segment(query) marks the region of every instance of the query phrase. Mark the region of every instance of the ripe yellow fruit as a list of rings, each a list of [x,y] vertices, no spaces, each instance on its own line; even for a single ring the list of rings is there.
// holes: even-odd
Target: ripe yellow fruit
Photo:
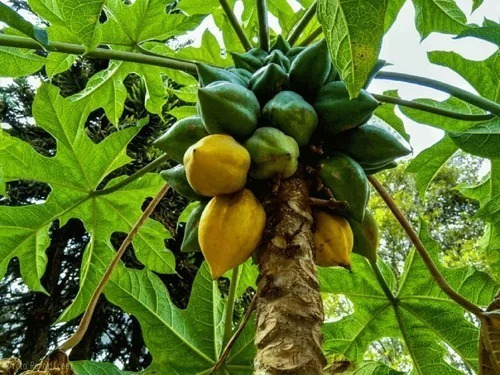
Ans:
[[[249,153],[246,149],[230,136],[221,134],[216,134],[204,137],[187,149],[183,160],[186,171],[187,180],[193,189],[198,193],[205,196],[213,196],[233,193],[242,189],[245,185],[251,161]]]
[[[331,266],[342,266],[350,269],[351,258],[351,254],[353,247],[353,233],[347,220],[340,216],[334,215],[318,210],[313,210],[313,214],[315,225],[315,229],[313,233],[313,237],[316,250],[316,256],[315,261],[317,265],[326,267]]]
[[[204,210],[200,219],[198,234],[199,243],[203,254],[210,267],[212,278],[216,279],[232,268],[246,261],[252,254],[261,240],[266,220],[266,214],[261,204],[250,190],[245,189],[230,195],[220,195],[212,198]]]

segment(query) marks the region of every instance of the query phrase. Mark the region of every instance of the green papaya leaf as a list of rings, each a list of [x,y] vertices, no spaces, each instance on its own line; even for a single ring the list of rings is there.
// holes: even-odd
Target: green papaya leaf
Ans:
[[[404,115],[419,123],[427,125],[449,132],[463,132],[481,123],[482,122],[477,122],[453,119],[448,117],[438,115],[403,106],[399,106],[399,108]],[[453,97],[451,97],[441,102],[431,99],[415,99],[412,101],[459,113],[468,114],[484,114],[484,112],[473,105],[462,101]]]
[[[187,309],[183,310],[176,307],[170,298],[166,288],[158,276],[148,270],[134,271],[130,274],[119,273],[113,278],[108,290],[107,298],[126,312],[135,316],[141,325],[145,342],[153,358],[152,364],[141,374],[208,374],[222,352],[222,341],[224,326],[226,300],[221,297],[217,282],[212,280],[207,266],[205,262],[196,276]],[[251,375],[253,369],[252,364],[255,351],[253,339],[254,324],[252,318],[236,342],[227,360],[223,373]],[[121,371],[110,364],[103,363],[99,364],[88,361],[72,363],[77,375],[101,373],[121,375],[133,373]]]
[[[434,51],[428,53],[428,57],[431,63],[447,67],[453,70],[459,74],[473,86],[479,94],[496,102],[500,102],[500,80],[498,76],[500,69],[500,52],[497,51],[483,61],[475,61],[466,59],[454,52]]]
[[[406,0],[391,0],[387,2],[387,9],[385,15],[384,30],[386,34],[389,29],[390,29],[397,17],[401,9],[406,2]]]
[[[47,30],[36,27],[26,20],[19,14],[7,5],[0,3],[0,21],[5,23],[13,28],[34,39],[44,46],[48,46],[48,41]]]
[[[367,260],[361,256],[353,253],[352,272],[340,268],[320,269],[318,273],[323,294],[344,294],[354,305],[354,313],[336,322],[326,323],[324,327],[324,348],[327,355],[340,354],[355,362],[361,362],[367,349],[371,343],[384,337],[392,337],[401,339],[413,361],[413,370],[422,375],[449,374],[460,374],[443,359],[448,350],[440,343],[445,343],[455,351],[470,368],[478,370],[477,349],[479,334],[478,328],[465,318],[464,310],[445,295],[429,274],[428,270],[418,254],[413,249],[406,259],[405,270],[399,281],[399,287],[394,287],[393,275],[381,272],[391,294],[387,297],[374,274]],[[469,268],[447,269],[440,265],[438,257],[439,247],[429,235],[423,222],[420,237],[434,261],[438,266],[449,284],[458,292],[474,303],[485,306],[493,299],[499,287],[487,274]],[[379,259],[379,267],[383,264]]]
[[[99,22],[99,18],[106,0],[85,1],[75,0],[29,0],[28,2],[31,9],[39,15],[40,17],[54,25],[64,28],[70,39],[77,38],[86,48],[90,50],[98,46],[101,39],[102,31],[101,25]]]
[[[440,141],[420,153],[411,161],[406,170],[408,172],[414,174],[417,190],[421,199],[425,200],[425,193],[430,183],[434,178],[444,164],[454,155],[458,148],[449,136],[445,135]]]
[[[387,2],[383,0],[361,0],[357,1],[343,0],[330,1],[326,0],[319,0],[317,14],[329,46],[331,56],[334,65],[340,73],[342,79],[346,84],[351,98],[356,98],[364,85],[370,72],[376,63],[380,52],[381,42],[384,32],[385,15]]]
[[[472,0],[473,4],[472,11],[474,11],[478,9],[482,4],[484,0]]]
[[[20,260],[21,275],[30,289],[44,292],[40,279],[44,273],[47,261],[45,252],[50,242],[49,229],[54,221],[58,221],[62,227],[72,218],[81,220],[90,238],[83,257],[80,274],[80,289],[73,304],[66,310],[61,319],[70,319],[79,315],[85,308],[91,295],[115,252],[110,240],[114,232],[128,233],[142,213],[141,206],[145,199],[155,195],[163,185],[161,177],[155,174],[148,174],[111,194],[95,195],[91,194],[110,173],[131,161],[126,152],[127,145],[146,123],[141,123],[136,126],[115,132],[96,145],[88,136],[84,125],[90,110],[88,104],[83,101],[75,103],[61,97],[57,88],[44,83],[37,92],[33,106],[33,113],[36,124],[55,138],[57,146],[55,157],[41,156],[29,144],[0,131],[0,165],[3,171],[3,180],[7,182],[25,180],[49,184],[52,191],[44,203],[21,206],[0,206],[0,278],[4,275],[9,262],[14,256]],[[164,247],[164,240],[171,237],[163,225],[149,218],[132,243],[137,256],[147,267],[162,273],[173,273],[175,269],[175,260],[172,253]],[[120,176],[106,184],[110,186],[126,177]],[[128,272],[121,264],[124,272]]]
[[[416,17],[415,20],[415,25],[423,41],[426,38],[433,32],[437,32],[449,34],[458,34],[467,28],[467,19],[454,0],[412,0],[415,10]]]
[[[19,77],[32,74],[40,70],[43,66],[45,62],[45,58],[36,54],[29,50],[11,47],[0,47],[0,77]]]
[[[459,39],[467,37],[472,37],[488,41],[500,47],[500,25],[493,21],[486,20],[482,27],[478,27],[465,30],[455,37],[454,39]]]
[[[473,127],[462,132],[450,132],[449,135],[453,142],[464,151],[471,154],[486,158],[500,158],[500,118],[496,118],[490,121],[478,124]]]

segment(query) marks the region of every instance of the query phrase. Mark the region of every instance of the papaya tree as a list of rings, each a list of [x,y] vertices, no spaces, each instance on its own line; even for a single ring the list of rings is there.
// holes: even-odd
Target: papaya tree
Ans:
[[[417,374],[459,374],[444,358],[451,352],[460,358],[466,369],[484,374],[500,373],[500,301],[498,294],[500,275],[500,122],[498,50],[484,61],[470,61],[453,52],[430,52],[430,62],[451,68],[468,81],[478,94],[427,78],[387,70],[388,63],[378,58],[382,42],[405,2],[397,0],[300,0],[300,10],[286,1],[242,0],[121,1],[29,0],[30,8],[44,21],[35,26],[6,5],[0,3],[0,20],[7,25],[0,35],[0,76],[7,77],[29,76],[43,69],[47,77],[37,90],[33,105],[34,123],[56,141],[56,153],[47,157],[2,129],[0,133],[0,194],[5,195],[7,183],[30,180],[48,185],[51,192],[45,201],[23,206],[0,206],[0,270],[2,277],[12,257],[18,259],[23,280],[32,291],[46,293],[40,281],[45,269],[52,222],[64,226],[71,219],[81,220],[89,239],[81,264],[78,294],[57,320],[62,323],[81,316],[78,328],[28,374],[125,374],[111,363],[68,361],[67,354],[84,337],[100,295],[138,320],[153,361],[144,374],[247,374],[398,373],[380,363],[365,361],[365,353],[372,342],[385,338],[401,339]],[[421,195],[445,162],[459,150],[491,160],[491,172],[479,186],[461,187],[463,194],[480,202],[479,216],[488,224],[483,244],[490,273],[469,268],[447,269],[439,263],[439,249],[423,219],[415,230],[375,175],[413,152],[397,108],[409,119],[444,130],[444,138],[412,160],[409,166]],[[175,306],[158,275],[175,273],[175,256],[164,246],[170,231],[149,217],[170,188],[192,201],[181,217],[187,225],[181,247],[184,252],[201,252],[206,261],[197,273],[186,310]],[[132,161],[126,150],[140,130],[149,126],[147,114],[132,126],[119,127],[127,96],[123,80],[134,73],[145,86],[144,106],[150,114],[178,119],[155,143],[164,154],[131,176],[112,173]],[[485,19],[483,26],[469,25],[454,1],[414,0],[416,27],[423,39],[433,32],[478,38],[499,46],[499,24]],[[397,280],[389,267],[377,256],[378,226],[367,205],[373,186],[413,243],[401,277]],[[82,55],[107,61],[107,66],[93,75],[80,92],[65,97],[50,79],[67,69]],[[378,95],[368,90],[373,79],[406,82],[439,90],[451,96],[443,102],[428,99],[404,100],[393,90]],[[117,129],[98,143],[89,138],[85,120],[99,108]],[[325,319],[323,300],[340,295],[346,298],[354,310],[340,320]],[[239,325],[233,321],[235,301],[250,289],[255,292]],[[142,269],[126,267],[119,259],[131,244]],[[20,364],[15,358],[0,361],[3,372],[15,374]],[[215,22],[224,48],[209,29],[199,30],[206,19]],[[164,113],[168,96],[176,96],[186,104]],[[112,234],[129,233],[118,249],[112,247]],[[200,46],[184,41],[198,29]],[[230,279],[227,295],[220,291],[221,277]],[[153,172],[170,160],[178,164],[159,173]],[[270,18],[279,22],[279,34],[270,29]]]

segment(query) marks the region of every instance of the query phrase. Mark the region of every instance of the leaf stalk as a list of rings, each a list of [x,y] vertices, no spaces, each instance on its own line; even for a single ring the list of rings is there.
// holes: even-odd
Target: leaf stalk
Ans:
[[[130,244],[141,227],[149,217],[168,190],[169,186],[165,184],[149,204],[127,236],[114,256],[107,268],[99,283],[94,291],[75,333],[67,339],[64,343],[60,345],[58,349],[64,352],[71,349],[79,343],[86,333],[99,298],[112,275],[126,249]]]
[[[425,249],[425,247],[412,227],[393,199],[378,180],[373,176],[368,176],[369,181],[384,201],[393,214],[407,234],[434,279],[438,285],[448,297],[480,319],[482,319],[484,314],[482,309],[459,294],[451,287],[440,272],[432,259]]]
[[[268,13],[268,9],[266,0],[256,0],[259,24],[259,42],[260,48],[265,51],[269,51],[270,44],[269,37],[269,28]]]
[[[498,104],[493,101],[471,93],[467,91],[451,85],[435,80],[423,77],[402,73],[382,71],[375,76],[375,78],[405,82],[419,85],[431,88],[448,93],[449,94],[464,101],[474,105],[484,110],[492,113],[500,117],[500,104]]]
[[[382,102],[403,106],[427,112],[432,113],[451,118],[460,120],[469,121],[486,121],[494,118],[496,116],[493,114],[472,114],[460,113],[447,110],[420,103],[414,101],[410,101],[390,96],[372,93],[371,95],[376,99]]]
[[[41,47],[43,46],[31,38],[9,35],[0,35],[0,46],[23,48],[35,50],[47,50],[53,52],[58,52],[77,55],[84,55],[95,58],[133,62],[163,67],[183,71],[190,74],[197,75],[196,64],[189,61],[173,58],[148,55],[141,53],[113,50],[102,48],[97,48],[90,51],[86,51],[85,47],[81,45],[53,41],[49,43],[47,47]]]
[[[294,27],[290,33],[287,39],[290,45],[294,45],[316,13],[317,7],[317,1],[315,1],[304,14]]]
[[[219,2],[230,22],[235,32],[243,46],[246,51],[250,50],[252,47],[251,43],[248,38],[239,22],[236,17],[227,0],[219,0]]]
[[[224,330],[223,345],[224,345],[228,342],[232,335],[233,327],[232,328],[233,323],[233,319],[235,298],[237,286],[239,278],[239,272],[240,266],[236,266],[233,270],[230,282],[230,287],[227,300],[226,306],[226,310]]]
[[[127,185],[151,171],[152,171],[169,159],[171,157],[167,154],[165,154],[151,162],[131,175],[116,184],[104,189],[91,192],[90,195],[92,197],[104,195],[112,193]]]

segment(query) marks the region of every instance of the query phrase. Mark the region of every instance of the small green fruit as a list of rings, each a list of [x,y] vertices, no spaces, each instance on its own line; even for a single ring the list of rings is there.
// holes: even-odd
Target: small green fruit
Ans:
[[[376,261],[377,257],[377,250],[379,243],[379,233],[378,226],[372,213],[367,208],[365,211],[364,217],[361,223],[354,220],[348,220],[354,236],[354,241],[353,252],[361,255],[372,261]]]
[[[321,88],[313,105],[318,114],[320,124],[329,135],[335,135],[341,132],[361,125],[368,121],[379,104],[368,92],[362,90],[357,98],[349,99],[349,94],[345,85],[342,81],[335,81],[327,84]]]
[[[198,75],[198,79],[201,87],[207,86],[207,85],[216,81],[226,81],[234,83],[246,87],[247,83],[237,75],[227,70],[222,69],[210,66],[202,63],[197,63]]]
[[[282,91],[269,101],[265,106],[262,113],[264,121],[270,125],[280,129],[286,134],[295,139],[299,146],[307,145],[313,133],[317,126],[318,120],[316,112],[312,106],[308,103],[297,93],[290,91]]]
[[[254,134],[243,144],[250,154],[252,162],[250,170],[250,175],[258,180],[272,177],[277,174],[281,175],[285,178],[289,177],[294,174],[298,166],[299,147],[293,138],[288,136],[278,129],[270,127],[263,127],[256,130]]]
[[[181,252],[200,252],[201,248],[198,239],[198,230],[200,219],[204,209],[209,201],[201,201],[193,210],[189,216],[185,226],[183,240],[181,246]]]
[[[266,103],[278,93],[289,86],[288,74],[277,64],[272,63],[267,65],[256,71],[250,80],[249,87],[255,94],[259,101],[263,105]]]
[[[331,62],[327,44],[325,39],[315,43],[301,51],[297,57],[292,61],[289,73],[292,90],[297,92],[307,99],[314,98],[321,87],[322,87],[330,72]]]
[[[173,125],[159,138],[154,142],[154,146],[168,154],[175,160],[180,163],[182,163],[184,154],[190,146],[208,135],[202,120],[199,116],[191,116],[178,121]]]
[[[188,182],[185,169],[183,165],[180,164],[176,166],[167,170],[165,170],[160,173],[161,177],[165,180],[172,189],[181,195],[191,200],[198,200],[204,197],[195,192]]]
[[[354,160],[348,156],[339,152],[335,152],[325,159],[320,162],[320,177],[325,186],[329,188],[338,200],[346,201],[349,205],[349,215],[359,222],[363,220],[366,206],[368,202],[370,190],[366,175],[360,165]]]
[[[205,87],[198,90],[198,108],[200,115],[207,130],[211,134],[219,134],[226,133],[237,138],[244,138],[250,136],[256,128],[260,112],[260,106],[256,97],[253,92],[239,85],[233,83],[220,81],[212,83]]]

